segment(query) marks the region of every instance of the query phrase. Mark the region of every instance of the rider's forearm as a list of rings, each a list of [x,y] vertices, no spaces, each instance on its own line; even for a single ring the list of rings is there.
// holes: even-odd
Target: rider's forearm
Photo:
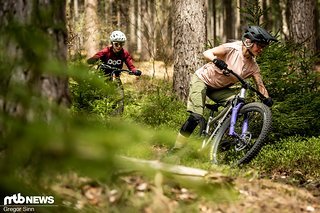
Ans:
[[[259,92],[263,94],[267,99],[269,96],[268,92],[264,85],[262,86],[263,85],[259,85],[258,88]]]
[[[264,84],[262,80],[262,78],[260,73],[256,73],[258,74],[253,75],[253,78],[256,85],[256,87],[260,93],[262,93],[267,99],[269,96],[267,89],[266,89]]]
[[[92,57],[88,59],[87,60],[88,65],[89,64],[93,64],[99,60],[99,58]]]
[[[263,83],[262,80],[258,82],[254,82],[256,83],[256,87],[261,94],[263,94],[267,99],[269,96],[268,92]]]

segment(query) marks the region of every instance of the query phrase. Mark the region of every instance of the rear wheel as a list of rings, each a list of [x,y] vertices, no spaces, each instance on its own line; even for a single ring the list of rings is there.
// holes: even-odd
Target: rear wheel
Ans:
[[[237,117],[237,121],[235,127],[236,136],[230,136],[229,131],[231,118],[230,117],[223,123],[221,127],[218,131],[213,141],[210,153],[210,158],[214,164],[239,165],[247,163],[251,161],[259,152],[263,146],[268,134],[271,129],[272,117],[270,109],[265,105],[261,103],[255,102],[244,105],[241,109]],[[243,125],[247,125],[246,131],[243,132]]]

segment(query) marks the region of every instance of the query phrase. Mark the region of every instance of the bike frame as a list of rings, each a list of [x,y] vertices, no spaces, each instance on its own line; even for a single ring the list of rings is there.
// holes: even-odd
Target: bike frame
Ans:
[[[217,125],[209,137],[204,139],[202,144],[202,148],[205,148],[215,135],[221,126],[223,122],[224,122],[231,111],[232,109],[232,104],[230,103],[215,117],[213,117],[213,113],[212,112],[209,118],[207,123],[205,132],[204,133],[205,135],[209,135],[210,127],[215,123],[217,123]]]
[[[231,113],[231,120],[230,124],[229,133],[228,134],[233,137],[238,137],[241,139],[245,137],[248,129],[248,124],[249,120],[246,116],[243,122],[242,127],[241,135],[238,135],[235,131],[235,127],[237,120],[238,114],[241,108],[244,106],[245,102],[246,94],[246,90],[247,90],[245,85],[243,85],[240,90],[240,93],[234,97],[234,99],[215,117],[213,117],[213,113],[210,114],[206,127],[204,134],[208,135],[210,130],[210,127],[215,123],[217,123],[217,125],[209,137],[204,139],[202,144],[202,148],[205,148],[215,135],[219,129],[230,113]]]

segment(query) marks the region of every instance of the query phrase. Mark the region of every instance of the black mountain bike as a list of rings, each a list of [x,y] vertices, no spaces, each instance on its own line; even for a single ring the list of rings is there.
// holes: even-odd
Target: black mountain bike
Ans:
[[[239,80],[242,86],[238,95],[237,95],[225,105],[218,103],[213,105],[209,104],[206,104],[206,108],[210,110],[210,114],[205,125],[200,130],[201,135],[204,136],[202,144],[202,150],[210,145],[210,160],[215,164],[222,164],[234,166],[249,163],[260,151],[271,129],[272,117],[271,110],[264,104],[260,102],[246,102],[246,93],[248,89],[256,93],[262,101],[266,98],[236,73],[229,69],[225,69],[223,72],[226,76],[233,75]],[[222,111],[218,109],[222,107]]]
[[[98,65],[98,68],[106,73],[105,71],[108,71],[106,75],[105,75],[107,83],[111,83],[111,86],[114,86],[114,93],[110,94],[109,94],[108,98],[110,102],[112,105],[112,110],[110,114],[110,115],[115,116],[122,115],[124,110],[124,89],[120,76],[122,72],[126,72],[130,75],[134,75],[135,74],[131,71],[126,69],[121,69],[107,65],[107,64],[102,63]]]

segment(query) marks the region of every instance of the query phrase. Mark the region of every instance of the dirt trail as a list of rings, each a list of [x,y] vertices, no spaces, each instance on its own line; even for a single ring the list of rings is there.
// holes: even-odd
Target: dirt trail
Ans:
[[[142,75],[145,76],[147,76],[151,78],[164,79],[164,80],[171,79],[172,79],[173,73],[173,65],[167,67],[167,70],[164,63],[159,61],[156,61],[153,66],[152,62],[136,62],[135,64],[136,68],[142,71]],[[135,78],[130,77],[132,76],[123,75],[121,79],[124,81],[122,82],[130,82],[134,81]]]

